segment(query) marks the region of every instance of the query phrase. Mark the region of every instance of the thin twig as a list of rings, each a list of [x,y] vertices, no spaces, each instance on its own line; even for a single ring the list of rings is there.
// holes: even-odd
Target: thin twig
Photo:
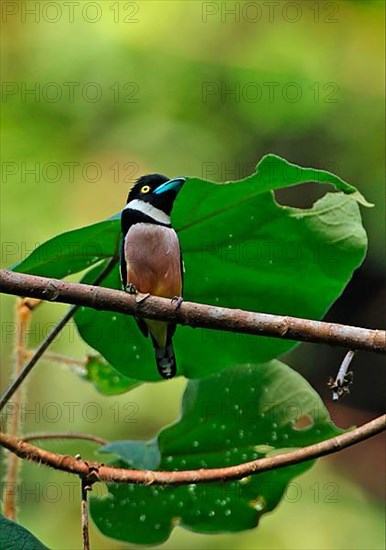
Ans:
[[[17,438],[0,432],[0,444],[20,457],[60,470],[79,475],[93,482],[98,481],[120,483],[166,485],[179,485],[233,480],[303,462],[340,451],[380,433],[386,429],[386,415],[383,415],[354,430],[346,432],[330,439],[302,448],[230,467],[180,471],[158,471],[125,469],[109,467],[95,462],[86,462],[67,455],[56,454],[31,445]]]
[[[88,501],[88,491],[91,490],[91,485],[83,478],[81,478],[81,510],[82,526],[82,530],[83,550],[90,550],[89,531],[88,506],[87,499]]]
[[[43,357],[42,356],[42,361],[51,361],[60,363],[64,365],[75,365],[80,367],[84,367],[87,361],[87,358],[83,359],[79,359],[70,357],[65,355],[54,353],[45,353]],[[26,350],[24,354],[25,358],[31,357],[35,352],[37,350]]]
[[[386,354],[386,332],[337,324],[284,316],[258,313],[188,302],[184,302],[178,309],[167,299],[153,296],[133,295],[117,290],[18,273],[0,269],[0,292],[17,295],[28,295],[51,301],[75,304],[101,310],[118,312],[138,317],[162,320],[190,326],[293,340],[344,346],[351,349],[361,349]]]
[[[33,309],[39,305],[41,301],[28,298],[18,300],[15,313],[18,329],[15,341],[15,348],[14,353],[15,357],[14,370],[15,377],[18,377],[23,368],[27,330],[30,323]],[[11,455],[7,461],[6,470],[6,482],[4,486],[3,503],[4,501],[4,516],[15,522],[16,516],[16,501],[15,501],[17,482],[21,464],[16,455]],[[20,416],[17,414],[13,414],[9,422],[8,429],[9,433],[14,436],[21,436],[20,428]],[[15,394],[14,407],[18,410],[22,401],[25,389],[20,387]]]
[[[72,439],[90,441],[94,442],[101,445],[106,445],[109,441],[101,437],[89,434],[76,433],[70,432],[66,433],[53,433],[44,432],[40,433],[34,433],[28,434],[23,436],[22,440],[25,442],[37,440],[50,440],[54,439],[56,440],[67,439],[65,440]]]
[[[56,337],[77,311],[79,307],[78,305],[73,305],[62,318],[53,328],[35,351],[34,355],[32,356],[18,376],[10,386],[4,393],[0,400],[0,412],[9,400],[46,350]],[[114,256],[106,266],[104,270],[99,274],[94,283],[96,285],[112,270],[118,260]],[[23,296],[29,294],[26,288],[24,291],[19,294]],[[47,295],[44,295],[42,299],[46,299]],[[51,286],[50,290],[52,293],[53,289]],[[49,290],[46,287],[46,292]]]

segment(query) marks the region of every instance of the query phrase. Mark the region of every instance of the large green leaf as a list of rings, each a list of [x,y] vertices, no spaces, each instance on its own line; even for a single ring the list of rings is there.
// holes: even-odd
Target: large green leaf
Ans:
[[[364,257],[367,242],[357,203],[353,198],[358,194],[328,193],[309,210],[282,207],[275,202],[272,192],[264,192],[269,184],[274,188],[280,185],[270,177],[272,171],[271,156],[258,166],[257,174],[240,182],[221,185],[199,180],[188,180],[176,203],[173,222],[179,232],[185,263],[185,298],[189,300],[251,310],[319,319],[339,295]],[[199,329],[179,326],[174,340],[179,371],[189,377],[202,377],[236,363],[266,361],[278,356],[292,347],[293,342]],[[127,376],[144,380],[158,380],[150,342],[145,342],[132,319],[107,312],[95,312],[85,308],[77,314],[76,321],[82,337],[103,354],[111,364]],[[283,170],[292,183],[305,181],[312,176],[316,179],[319,171],[298,168],[283,161]],[[120,288],[119,276],[116,271],[105,280],[104,285]],[[353,188],[346,184],[340,186],[351,193]],[[336,176],[330,176],[331,182],[338,184]],[[318,179],[328,179],[323,172]]]
[[[0,514],[0,548],[3,550],[48,550],[48,548],[44,545],[29,531],[20,525],[14,522],[9,520]]]
[[[175,470],[209,468],[234,465],[296,447],[302,447],[342,433],[332,423],[320,398],[303,377],[282,363],[274,361],[260,365],[246,365],[230,369],[207,378],[189,382],[183,399],[181,420],[163,430],[158,437],[159,456],[155,449],[156,441],[145,442],[121,441],[112,443],[101,449],[115,454],[124,464],[140,468],[144,464],[146,469]],[[257,525],[260,517],[276,507],[292,479],[309,468],[313,462],[309,462],[249,477],[240,481],[173,487],[158,487],[117,484],[108,485],[109,495],[91,500],[90,507],[94,522],[106,536],[137,544],[159,544],[168,538],[173,528],[177,524],[202,533],[213,533],[250,529]],[[308,418],[310,425],[304,429],[295,429],[295,422],[302,417]]]
[[[15,271],[49,277],[60,278],[79,272],[102,260],[115,256],[119,249],[119,224],[116,216],[107,220],[60,234],[45,242],[37,248],[21,262],[11,268]]]
[[[273,155],[268,155],[258,164],[256,173],[244,180],[219,184],[189,177],[175,204],[172,221],[179,234],[186,268],[184,297],[188,300],[250,310],[319,319],[341,293],[366,254],[367,239],[361,221],[358,203],[368,204],[355,188],[329,172],[296,166]],[[266,361],[279,356],[296,344],[288,341],[183,327],[179,326],[174,339],[179,373],[191,378],[203,377],[235,364]],[[88,344],[99,351],[113,367],[126,377],[141,380],[159,380],[150,340],[145,340],[131,317],[82,307],[75,317],[80,334]],[[303,210],[276,204],[272,190],[305,182],[310,180],[334,185],[340,192],[328,193],[309,209]],[[100,250],[106,255],[115,255],[119,232],[119,222],[117,217],[95,225],[95,231],[86,232],[87,227],[71,235],[87,251],[88,244],[98,242],[104,223],[107,232]],[[30,272],[38,270],[41,275],[52,275],[53,270],[60,270],[60,276],[77,269],[75,265],[56,267],[48,263],[28,266],[28,259],[14,269]],[[117,268],[102,283],[103,287],[122,288]],[[97,266],[85,277],[84,282],[91,282],[99,271]],[[101,252],[86,261],[100,261]],[[69,239],[66,233],[66,241],[62,243],[65,251]]]

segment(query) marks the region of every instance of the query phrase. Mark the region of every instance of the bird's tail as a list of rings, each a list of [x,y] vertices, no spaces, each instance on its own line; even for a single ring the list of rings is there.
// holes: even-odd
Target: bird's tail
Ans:
[[[153,344],[155,352],[155,357],[158,370],[162,378],[169,379],[175,377],[177,368],[175,356],[173,347],[172,338],[175,331],[175,326],[166,323],[161,321],[151,320],[146,320],[146,321]]]
[[[165,347],[159,347],[157,343],[153,340],[155,352],[155,357],[158,370],[160,374],[163,378],[168,379],[173,378],[176,374],[176,361],[173,346],[171,339],[170,340]]]

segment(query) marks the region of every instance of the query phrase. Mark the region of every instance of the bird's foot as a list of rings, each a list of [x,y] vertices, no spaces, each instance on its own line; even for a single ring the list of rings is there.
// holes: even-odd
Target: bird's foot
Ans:
[[[125,292],[129,293],[129,294],[133,295],[137,294],[137,290],[134,284],[130,283],[127,283],[124,288]]]
[[[174,305],[175,303],[175,308],[176,310],[180,308],[180,307],[183,302],[183,298],[180,296],[176,296],[171,299],[171,304]]]

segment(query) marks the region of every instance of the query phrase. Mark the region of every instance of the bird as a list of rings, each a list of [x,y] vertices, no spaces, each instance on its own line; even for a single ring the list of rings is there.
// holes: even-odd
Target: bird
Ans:
[[[129,192],[126,204],[121,213],[121,229],[122,233],[120,263],[120,272],[123,288],[129,293],[134,294],[138,292],[172,299],[178,308],[183,300],[183,263],[180,244],[176,231],[172,228],[170,216],[176,198],[186,180],[182,177],[171,179],[159,174],[149,174],[140,177]],[[150,336],[155,350],[155,360],[160,376],[165,379],[173,378],[177,371],[176,361],[172,339],[176,329],[176,324],[158,320],[134,318],[145,337]]]

